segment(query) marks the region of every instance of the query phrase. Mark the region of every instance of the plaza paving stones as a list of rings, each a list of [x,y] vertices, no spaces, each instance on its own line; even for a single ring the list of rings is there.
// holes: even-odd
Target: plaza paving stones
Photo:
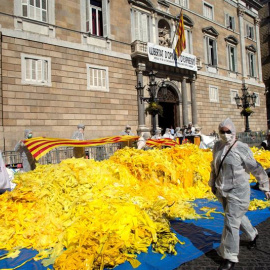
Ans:
[[[270,270],[270,217],[267,220],[263,222],[256,226],[259,233],[259,237],[257,241],[257,248],[250,250],[247,249],[246,243],[242,242],[240,244],[240,248],[239,263],[235,265],[234,270]],[[214,270],[218,269],[219,265],[222,261],[222,260],[217,254],[216,250],[211,250],[211,251],[196,259],[183,264],[174,270]]]

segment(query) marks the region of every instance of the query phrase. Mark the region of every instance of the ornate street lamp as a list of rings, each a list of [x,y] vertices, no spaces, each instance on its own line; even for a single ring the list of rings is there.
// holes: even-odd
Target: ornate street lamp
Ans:
[[[148,75],[149,77],[149,82],[148,87],[149,97],[144,97],[144,94],[143,96],[145,86],[142,85],[139,81],[138,84],[135,88],[137,89],[138,95],[142,104],[143,100],[144,101],[151,105],[156,106],[156,111],[154,107],[153,107],[150,113],[152,117],[152,125],[153,127],[152,132],[154,136],[156,129],[156,116],[159,112],[160,105],[158,103],[157,92],[158,88],[158,84],[156,81],[156,76],[157,72],[151,71],[150,71]],[[161,83],[160,87],[159,87],[163,98],[166,99],[167,95],[167,87],[165,82],[164,79]]]
[[[256,99],[257,99],[257,95],[254,93],[251,95],[249,94],[248,89],[245,84],[244,82],[242,85],[242,95],[240,98],[238,94],[236,94],[235,99],[235,103],[236,101],[237,108],[242,108],[241,115],[245,116],[245,132],[249,132],[251,131],[249,127],[249,122],[248,118],[253,112],[250,108],[251,106],[255,107]]]

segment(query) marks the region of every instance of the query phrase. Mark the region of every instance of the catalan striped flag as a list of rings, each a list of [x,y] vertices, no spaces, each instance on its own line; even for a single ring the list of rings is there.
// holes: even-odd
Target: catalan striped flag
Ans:
[[[63,146],[68,147],[66,146],[73,147],[88,147],[114,143],[137,140],[140,137],[136,136],[118,136],[114,137],[107,137],[91,140],[80,141],[76,140],[69,139],[51,138],[37,137],[29,139],[24,140],[24,143],[30,152],[36,160],[38,160],[47,153],[53,149],[59,147]]]
[[[186,47],[186,43],[184,27],[183,14],[183,12],[181,12],[179,22],[177,31],[178,39],[175,49],[175,52],[178,58],[180,56],[182,52]]]
[[[40,137],[36,137],[29,139],[24,140],[24,144],[25,144],[29,151],[36,160],[39,160],[43,156],[53,149],[59,147],[88,147],[102,145],[122,142],[129,141],[130,146],[132,142],[137,140],[140,138],[137,136],[116,136],[114,137],[106,137],[97,139],[81,141],[70,139],[52,138]],[[162,146],[168,146],[173,147],[181,143],[168,138],[163,138],[158,140],[150,139],[147,140],[146,144],[151,147],[156,147],[160,148]]]
[[[159,147],[159,148],[163,146],[169,146],[173,147],[179,144],[179,142],[177,142],[171,139],[167,138],[163,138],[161,139],[148,139],[146,142],[147,146],[152,147]]]

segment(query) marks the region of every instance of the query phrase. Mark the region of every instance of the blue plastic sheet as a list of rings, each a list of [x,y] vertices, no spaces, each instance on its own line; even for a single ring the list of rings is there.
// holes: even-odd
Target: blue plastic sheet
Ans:
[[[220,242],[224,219],[222,214],[213,213],[212,215],[213,219],[204,219],[180,221],[180,220],[171,221],[172,230],[176,233],[179,240],[185,242],[185,245],[178,244],[176,245],[177,255],[167,255],[163,260],[161,254],[152,252],[151,246],[148,250],[148,253],[139,254],[137,258],[142,264],[136,269],[141,270],[172,270],[178,267],[185,262],[195,259],[207,252],[218,247]],[[19,265],[36,255],[37,251],[23,249],[19,257],[14,259],[6,259],[0,261],[0,269],[8,269]],[[270,210],[268,208],[262,210],[250,211],[247,214],[253,225],[255,226],[270,217]],[[210,201],[203,199],[194,201],[197,205],[196,209],[199,214],[200,212],[200,208],[205,206],[214,208],[218,211],[222,212],[222,205],[217,201]],[[42,270],[49,269],[42,266],[41,261],[31,260],[17,269],[23,270]],[[251,189],[251,198],[264,199],[264,193],[258,190]],[[133,270],[132,266],[127,262],[114,268],[116,270]],[[0,250],[0,256],[6,252]],[[54,269],[51,265],[49,268]]]

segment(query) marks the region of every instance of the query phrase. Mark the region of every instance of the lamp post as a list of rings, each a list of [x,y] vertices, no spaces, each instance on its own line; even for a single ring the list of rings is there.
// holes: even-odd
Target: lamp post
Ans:
[[[143,101],[148,103],[149,104],[158,103],[157,92],[158,88],[158,84],[156,81],[156,76],[157,72],[151,71],[150,71],[148,75],[149,77],[149,82],[148,87],[149,97],[144,97],[144,90],[145,86],[142,85],[139,81],[138,84],[135,88],[137,89],[139,98],[140,98],[141,104]],[[150,113],[152,117],[152,127],[153,125],[152,133],[154,136],[156,129],[156,116],[158,113],[158,111],[152,110]],[[167,93],[167,87],[163,79],[159,88],[161,92],[164,99],[166,99]]]
[[[240,98],[238,94],[237,93],[235,97],[235,101],[238,109],[239,107],[243,109],[241,113],[241,115],[245,116],[245,132],[249,132],[251,131],[249,127],[249,121],[248,117],[250,116],[252,112],[250,108],[251,106],[255,107],[256,99],[257,97],[255,93],[251,94],[249,94],[248,89],[245,84],[244,82],[242,85],[241,91],[242,89],[242,95]]]

